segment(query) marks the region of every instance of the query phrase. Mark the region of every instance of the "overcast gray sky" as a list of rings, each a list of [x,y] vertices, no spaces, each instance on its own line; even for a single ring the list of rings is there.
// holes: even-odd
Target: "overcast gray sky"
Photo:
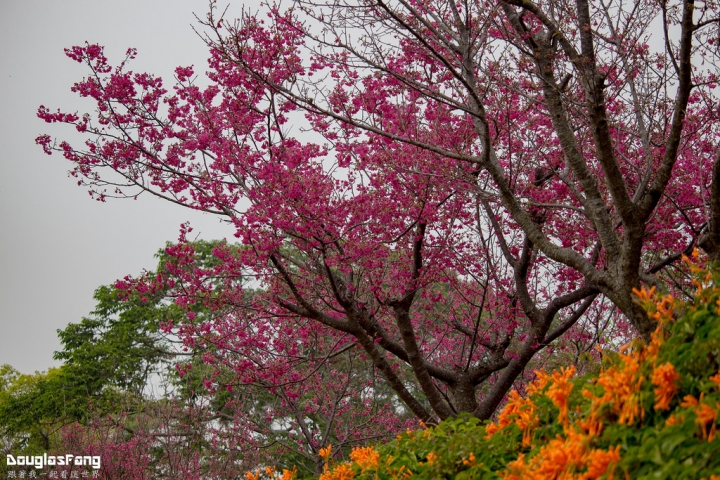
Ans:
[[[45,124],[34,116],[39,105],[70,111],[93,111],[92,102],[68,91],[71,85],[86,73],[82,66],[64,57],[63,48],[88,42],[104,45],[110,62],[116,64],[128,47],[138,48],[138,56],[130,69],[161,74],[169,87],[174,66],[195,64],[197,73],[206,71],[206,48],[190,27],[196,23],[193,12],[203,17],[208,7],[207,0],[0,0],[0,364],[7,363],[26,373],[57,365],[51,355],[61,347],[55,331],[79,319],[93,309],[92,293],[96,287],[154,266],[153,253],[167,241],[176,239],[180,223],[187,220],[206,239],[231,237],[233,232],[215,218],[182,209],[152,198],[96,202],[66,174],[71,164],[58,155],[46,156],[33,140],[40,133],[67,138],[72,130]],[[232,9],[238,11],[241,2],[234,2]]]

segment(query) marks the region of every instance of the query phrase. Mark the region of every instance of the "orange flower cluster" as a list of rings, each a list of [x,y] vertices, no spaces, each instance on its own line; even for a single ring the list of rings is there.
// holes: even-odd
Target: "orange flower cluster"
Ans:
[[[554,371],[550,378],[552,381],[550,386],[545,394],[561,412],[557,420],[566,427],[568,422],[568,399],[573,387],[571,380],[576,371],[574,366],[560,369],[562,371]],[[540,376],[542,374],[535,372]]]
[[[320,475],[319,480],[352,480],[354,477],[354,472],[351,466],[351,463],[343,463],[336,466],[331,470],[327,470],[322,474]]]
[[[575,372],[573,366],[550,374],[536,372],[537,380],[527,387],[528,395],[544,394],[559,410],[558,422],[563,425],[564,434],[551,441],[526,463],[523,455],[509,465],[504,478],[508,480],[523,479],[591,479],[607,474],[613,464],[620,460],[620,445],[607,450],[592,448],[593,442],[602,432],[601,416],[609,414],[616,417],[619,424],[632,425],[645,416],[645,412],[640,402],[640,391],[645,379],[641,370],[644,361],[654,360],[663,341],[662,333],[658,330],[654,335],[651,344],[636,352],[620,354],[621,364],[602,370],[595,384],[602,388],[600,396],[584,389],[583,395],[591,400],[591,410],[588,420],[578,419],[574,427],[570,423],[568,402],[573,386],[571,380]],[[498,422],[485,427],[489,436],[513,422],[523,431],[523,445],[529,445],[532,429],[538,425],[533,400],[520,398],[517,392],[512,392],[509,401],[498,417]],[[672,364],[667,363],[654,369],[652,381],[656,388],[656,409],[667,409],[677,390],[678,375]],[[671,319],[676,300],[668,296],[655,305],[654,316],[662,323]],[[642,289],[636,292],[641,301],[647,303],[651,302],[655,292]],[[711,415],[706,411],[703,418],[708,419]]]
[[[294,465],[293,470],[283,469],[283,471],[282,475],[279,480],[294,480],[296,476],[297,472],[297,467],[295,466]]]
[[[404,464],[399,469],[387,468],[387,472],[391,475],[393,480],[402,480],[407,479],[413,476],[413,472],[409,469],[408,470]],[[389,458],[392,459],[392,457]],[[390,461],[387,462],[390,463]]]
[[[549,479],[566,480],[585,480],[596,479],[607,473],[612,464],[617,463],[620,459],[619,446],[606,450],[589,448],[590,437],[571,430],[566,432],[565,438],[559,436],[541,449],[539,453],[526,462],[524,455],[520,454],[518,459],[508,464],[508,471],[503,476],[503,480],[545,480]],[[612,474],[608,477],[612,478]]]
[[[329,446],[320,449],[318,453],[320,457],[327,461],[328,461],[332,452],[332,445],[327,445]]]
[[[673,313],[677,305],[675,298],[671,295],[666,295],[657,305],[657,309],[653,316],[657,320],[662,323],[669,321],[673,318]]]
[[[644,287],[640,289],[635,288],[631,291],[637,296],[637,300],[649,313],[651,317],[657,320],[661,325],[671,320],[672,320],[674,311],[678,305],[674,297],[670,295],[666,295],[658,303],[655,299],[656,289],[653,285],[649,290]]]
[[[672,414],[666,419],[665,424],[667,426],[673,426],[682,424],[684,420],[684,416]]]
[[[336,465],[331,469],[329,465],[332,449],[332,444],[319,450],[319,456],[326,460],[323,473],[320,475],[319,480],[352,480],[355,474],[352,467],[353,462],[359,466],[363,471],[373,469],[377,469],[379,465],[380,455],[373,447],[357,447],[352,450],[350,454],[350,458],[352,462],[347,462]]]
[[[654,407],[655,410],[668,410],[671,402],[677,390],[676,382],[680,377],[671,363],[668,362],[663,365],[656,367],[653,373],[651,381],[657,388],[654,389],[656,403]]]
[[[532,431],[537,425],[539,420],[536,414],[536,407],[532,400],[528,398],[522,398],[517,391],[513,390],[508,397],[510,397],[502,411],[499,413],[497,423],[491,423],[486,428],[486,433],[488,438],[492,437],[495,433],[513,423],[517,425],[523,433],[522,444],[526,446],[530,445],[532,438]]]
[[[603,405],[610,404],[613,410],[618,416],[618,424],[633,425],[638,418],[644,418],[645,414],[639,400],[639,392],[645,377],[639,374],[642,358],[640,354],[631,355],[621,354],[622,366],[614,366],[602,371],[599,375],[596,384],[602,387],[604,392],[602,396],[598,397],[588,390],[583,390],[583,395],[591,400],[592,414],[589,422],[597,421],[596,414]],[[591,425],[588,427],[599,434],[600,425]]]
[[[581,428],[585,433],[569,427],[568,402],[573,386],[571,380],[575,373],[574,366],[550,373],[536,372],[537,380],[528,386],[528,394],[532,396],[547,390],[543,393],[559,410],[558,422],[563,424],[564,435],[552,440],[527,462],[522,454],[515,461],[508,464],[508,469],[503,478],[507,480],[544,480],[550,478],[566,480],[594,479],[606,474],[611,465],[620,460],[619,446],[606,450],[591,448],[592,440],[599,432],[599,428]],[[497,424],[492,424],[485,429],[491,434],[513,421],[524,431],[523,444],[530,427],[535,427],[537,423],[535,416],[534,405],[530,399],[522,400],[514,391],[510,400],[499,416]],[[609,390],[613,399],[624,392],[606,389],[606,394]],[[613,372],[611,376],[616,376],[620,372]],[[605,380],[609,383],[613,380],[609,377]],[[523,419],[519,413],[525,414]]]
[[[359,447],[353,449],[350,455],[350,459],[359,465],[362,470],[375,469],[378,467],[379,461],[379,453],[372,447]]]
[[[720,372],[718,372],[718,373],[710,377],[709,380],[712,381],[720,390]]]
[[[704,397],[702,393],[699,399],[698,399],[691,395],[686,395],[681,403],[681,407],[686,408],[692,408],[696,416],[695,422],[700,426],[700,430],[703,438],[712,441],[716,434],[716,424],[718,416],[718,411],[714,408],[703,401]]]
[[[325,447],[320,449],[319,448],[318,454],[321,458],[325,460],[324,471],[324,472],[328,472],[329,468],[329,463],[332,452],[332,445],[329,445]]]
[[[715,409],[706,403],[701,403],[696,410],[697,417],[696,422],[700,425],[703,436],[703,438],[708,440],[709,442],[713,440],[716,434],[716,424],[718,413]]]
[[[692,254],[692,259],[683,254],[681,258],[689,267],[692,273],[696,275],[702,273],[706,274],[703,280],[699,281],[696,279],[692,279],[693,285],[697,287],[696,295],[698,295],[709,286],[712,275],[707,269],[707,266],[699,261],[699,251],[694,247]]]
[[[271,479],[286,480],[293,480],[297,473],[297,467],[295,467],[291,470],[283,469],[283,474],[279,477],[276,476],[276,469],[273,467],[266,467],[265,471],[267,478]],[[246,480],[261,480],[261,471],[257,470],[255,473],[251,472],[246,472],[244,476]]]

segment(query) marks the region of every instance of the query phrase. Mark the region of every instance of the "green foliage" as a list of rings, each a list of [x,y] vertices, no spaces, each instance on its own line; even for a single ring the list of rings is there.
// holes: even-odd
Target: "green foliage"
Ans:
[[[502,467],[515,457],[514,453],[520,446],[520,430],[515,427],[506,438],[497,437],[489,442],[485,438],[484,427],[478,419],[464,414],[454,419],[448,420],[434,428],[406,433],[395,441],[378,449],[381,454],[381,463],[388,474],[386,479],[409,471],[424,478],[499,478],[494,472]],[[470,471],[462,461],[469,462],[471,452],[475,455],[476,463],[482,465]]]
[[[83,408],[77,400],[83,395],[76,390],[77,386],[70,381],[62,368],[55,368],[33,374],[21,374],[5,364],[0,370],[2,377],[0,393],[0,436],[15,449],[20,449],[33,453],[50,449],[53,434],[63,425],[74,420]]]
[[[154,373],[178,381],[173,365],[177,356],[183,354],[176,347],[177,341],[160,330],[162,322],[186,320],[187,313],[173,303],[166,289],[143,295],[134,292],[128,293],[110,285],[99,287],[94,294],[96,306],[89,316],[57,332],[63,347],[54,357],[64,362],[61,367],[29,375],[21,374],[8,365],[0,366],[0,436],[10,451],[30,454],[49,450],[53,446],[53,434],[63,426],[76,421],[83,423],[90,418],[122,412],[126,413],[141,409],[146,402],[144,392]],[[219,242],[198,241],[193,244],[197,264],[202,268],[210,268],[219,261],[211,252]],[[185,380],[178,390],[188,395],[203,379],[191,377]],[[163,248],[158,253],[158,272],[163,270],[169,257]],[[193,306],[198,320],[211,313],[202,304]],[[187,381],[193,381],[193,385],[186,389]]]
[[[89,395],[95,396],[109,385],[141,395],[150,375],[154,373],[166,373],[173,358],[181,354],[173,345],[174,341],[162,332],[161,325],[164,321],[176,323],[186,320],[186,312],[172,302],[168,295],[169,288],[143,294],[121,290],[113,286],[102,286],[95,291],[96,308],[89,317],[76,324],[70,324],[63,330],[57,330],[64,349],[55,353],[55,358],[64,361],[68,371],[78,384],[83,385]],[[212,255],[212,250],[219,242],[198,241],[193,244],[197,266],[208,269],[220,261]],[[157,272],[163,271],[169,258],[165,250],[160,250],[156,256],[158,260]],[[211,313],[199,302],[193,308],[197,316],[198,321]],[[155,272],[147,272],[150,277]]]
[[[96,290],[94,297],[98,303],[90,318],[83,318],[80,323],[70,324],[63,330],[57,330],[64,349],[55,353],[55,358],[63,361],[77,382],[85,387],[89,395],[96,395],[110,384],[140,394],[155,366],[167,360],[169,353],[160,342],[159,323],[183,315],[176,306],[163,304],[163,297],[156,295],[144,302],[136,293],[124,300],[120,300],[117,288],[102,286]]]

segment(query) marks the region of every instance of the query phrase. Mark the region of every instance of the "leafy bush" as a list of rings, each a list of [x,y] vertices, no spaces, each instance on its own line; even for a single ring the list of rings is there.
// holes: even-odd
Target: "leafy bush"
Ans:
[[[691,263],[697,289],[693,302],[682,303],[669,296],[659,297],[653,289],[636,291],[637,301],[661,324],[648,345],[638,341],[615,352],[604,352],[603,367],[597,374],[577,378],[572,367],[549,373],[539,372],[523,396],[513,391],[494,422],[484,424],[475,418],[462,416],[419,431],[409,431],[388,444],[353,449],[349,461],[341,461],[329,446],[321,452],[327,462],[320,480],[428,478],[485,479],[593,479],[597,478],[668,479],[720,479],[720,437],[716,433],[720,408],[720,272]],[[258,479],[265,474],[249,472],[247,478]],[[293,473],[285,470],[282,478],[291,478]]]

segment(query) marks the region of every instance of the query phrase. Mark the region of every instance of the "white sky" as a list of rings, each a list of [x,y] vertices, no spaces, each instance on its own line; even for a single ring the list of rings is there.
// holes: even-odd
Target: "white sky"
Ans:
[[[176,240],[180,223],[187,220],[206,239],[232,237],[232,231],[215,218],[186,210],[143,195],[138,201],[120,200],[96,203],[66,173],[71,164],[58,155],[46,156],[33,140],[39,134],[71,138],[72,128],[45,124],[34,115],[41,104],[53,110],[93,112],[93,103],[68,91],[73,83],[87,74],[83,67],[64,56],[63,48],[88,42],[106,45],[106,56],[116,65],[128,47],[138,48],[138,58],[130,65],[133,71],[148,71],[165,77],[165,87],[171,86],[174,66],[195,64],[197,73],[206,71],[206,48],[190,27],[196,23],[192,12],[203,18],[208,8],[207,0],[0,0],[0,364],[8,363],[25,374],[59,364],[51,358],[60,345],[55,331],[79,320],[93,309],[92,292],[99,286],[156,265],[152,255],[169,240]],[[232,10],[238,12],[241,2],[233,2]]]

